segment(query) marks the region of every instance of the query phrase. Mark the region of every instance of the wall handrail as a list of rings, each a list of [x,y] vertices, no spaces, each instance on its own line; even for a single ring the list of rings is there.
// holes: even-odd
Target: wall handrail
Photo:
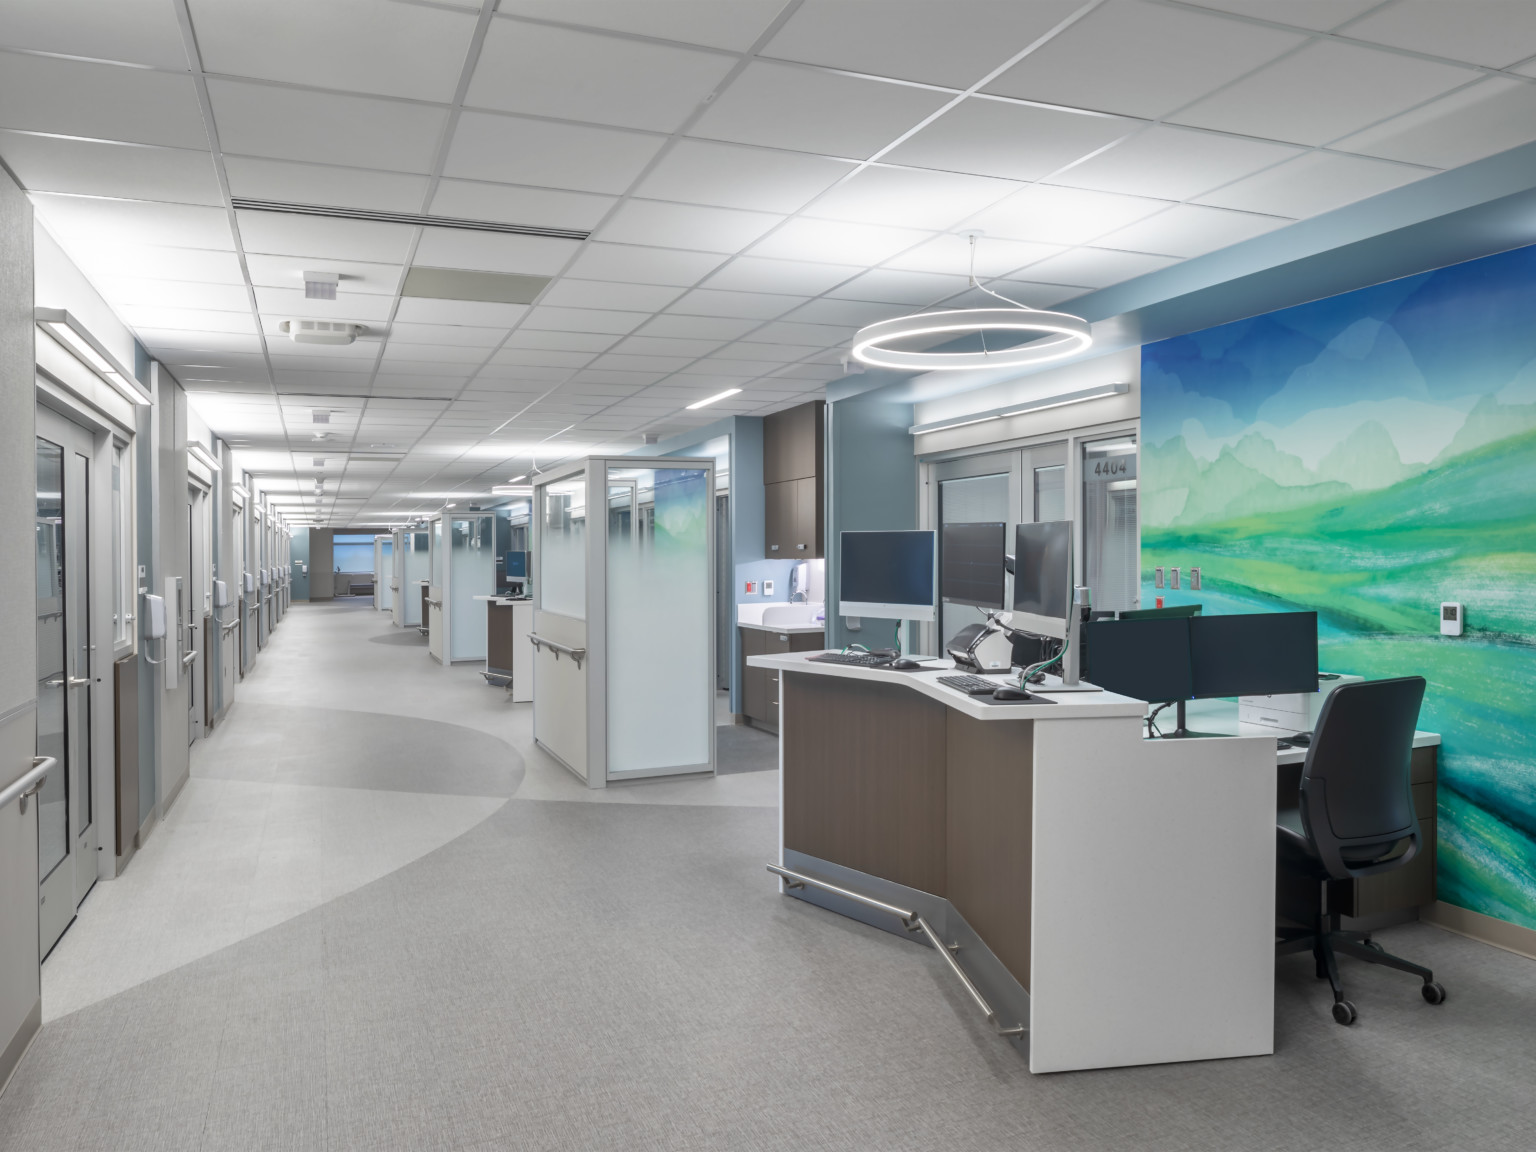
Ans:
[[[13,800],[19,799],[21,812],[25,814],[27,807],[27,800],[38,792],[42,785],[44,779],[58,764],[57,757],[35,756],[30,769],[0,793],[0,808],[3,808]]]
[[[569,655],[575,662],[579,670],[587,654],[588,649],[584,647],[576,648],[548,640],[530,632],[526,635],[528,642],[533,645],[535,649],[546,648],[554,652],[557,662],[561,654]]]

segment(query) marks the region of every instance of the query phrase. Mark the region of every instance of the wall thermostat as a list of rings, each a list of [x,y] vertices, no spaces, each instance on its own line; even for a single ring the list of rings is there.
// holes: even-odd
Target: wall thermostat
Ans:
[[[762,585],[763,590],[762,593],[765,597],[771,597],[774,592],[774,581],[770,580],[763,580]]]
[[[1463,605],[1459,602],[1442,602],[1440,609],[1440,634],[1450,636],[1461,636],[1463,632]]]

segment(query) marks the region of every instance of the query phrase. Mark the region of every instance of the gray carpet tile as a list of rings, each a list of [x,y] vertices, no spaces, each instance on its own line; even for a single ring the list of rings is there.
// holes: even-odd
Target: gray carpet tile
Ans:
[[[409,628],[393,630],[389,632],[367,637],[369,643],[398,647],[428,649],[429,643],[427,636],[418,631],[415,626]]]
[[[732,724],[716,725],[717,773],[722,774],[767,771],[776,771],[778,767],[778,741],[775,736],[747,725]]]

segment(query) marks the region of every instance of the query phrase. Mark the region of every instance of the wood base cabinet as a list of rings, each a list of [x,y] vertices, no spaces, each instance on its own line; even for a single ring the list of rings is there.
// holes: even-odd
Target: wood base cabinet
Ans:
[[[824,632],[784,633],[744,627],[739,629],[742,655],[743,713],[752,725],[776,733],[779,722],[779,670],[744,666],[746,659],[752,656],[821,650],[825,645]]]

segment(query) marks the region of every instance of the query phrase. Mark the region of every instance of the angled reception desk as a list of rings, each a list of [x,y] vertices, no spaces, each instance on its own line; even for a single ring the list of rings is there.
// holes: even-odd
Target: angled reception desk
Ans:
[[[806,652],[750,657],[748,665],[776,670],[780,678],[781,858],[786,893],[905,937],[914,933],[895,910],[920,915],[949,951],[997,1031],[1027,1052],[1030,1070],[1040,1072],[1268,1054],[1273,1051],[1276,752],[1274,734],[1211,740],[1143,740],[1144,703],[1102,691],[1055,693],[1053,703],[993,704],[973,699],[936,682],[953,668],[906,672],[811,663]]]

